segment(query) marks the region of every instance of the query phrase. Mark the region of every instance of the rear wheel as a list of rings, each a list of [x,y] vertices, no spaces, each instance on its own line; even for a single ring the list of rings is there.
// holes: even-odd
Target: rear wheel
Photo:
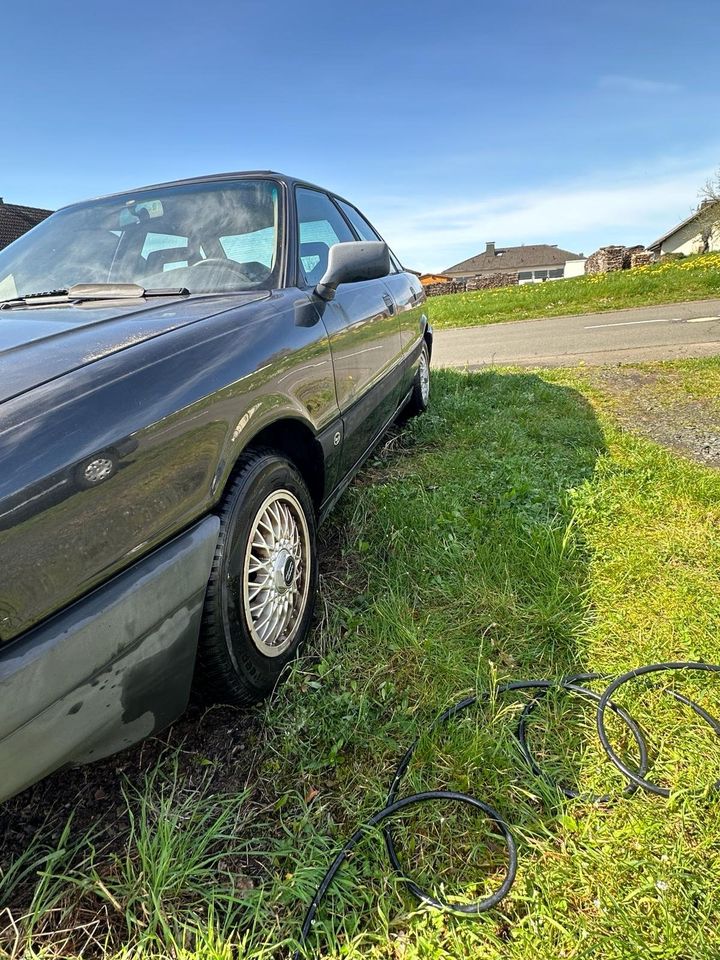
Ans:
[[[406,408],[407,414],[411,416],[418,415],[425,412],[428,408],[430,393],[430,357],[427,343],[423,342],[418,368],[414,380],[412,393]]]
[[[271,692],[287,663],[292,660],[310,628],[317,585],[316,527],[313,503],[302,477],[288,459],[272,451],[260,451],[247,454],[238,465],[238,473],[220,509],[221,528],[206,599],[198,663],[199,681],[208,698],[239,704],[258,702]]]

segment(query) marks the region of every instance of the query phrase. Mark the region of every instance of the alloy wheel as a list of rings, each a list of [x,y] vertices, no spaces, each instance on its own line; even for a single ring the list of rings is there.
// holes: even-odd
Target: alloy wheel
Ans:
[[[310,542],[309,530],[302,506],[296,497],[288,490],[277,490],[268,496],[260,507],[252,524],[245,556],[242,583],[243,604],[248,627],[255,645],[266,656],[279,656],[292,644],[307,604],[309,583],[308,578]]]

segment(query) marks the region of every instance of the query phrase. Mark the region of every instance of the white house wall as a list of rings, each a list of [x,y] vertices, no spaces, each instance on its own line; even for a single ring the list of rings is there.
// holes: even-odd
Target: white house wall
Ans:
[[[570,278],[584,275],[585,269],[586,258],[581,259],[571,260],[566,261],[564,268],[564,278]]]
[[[688,255],[700,252],[702,247],[701,233],[698,223],[694,221],[680,228],[663,242],[661,246],[661,254],[667,254],[672,253]],[[710,251],[720,251],[720,222],[716,226],[710,241],[709,247]]]

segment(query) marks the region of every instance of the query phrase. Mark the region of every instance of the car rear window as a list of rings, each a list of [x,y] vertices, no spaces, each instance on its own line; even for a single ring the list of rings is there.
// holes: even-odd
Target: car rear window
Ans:
[[[254,262],[259,263],[269,268],[272,266],[275,249],[275,233],[273,228],[268,227],[254,232],[220,237],[219,241],[226,256],[230,259],[239,263]]]

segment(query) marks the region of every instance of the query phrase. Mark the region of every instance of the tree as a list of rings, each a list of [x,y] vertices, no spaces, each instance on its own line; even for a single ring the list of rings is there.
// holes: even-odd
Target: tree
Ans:
[[[698,195],[700,202],[697,209],[701,243],[701,252],[706,253],[710,250],[710,246],[714,236],[720,234],[720,168],[711,176],[700,190]]]

